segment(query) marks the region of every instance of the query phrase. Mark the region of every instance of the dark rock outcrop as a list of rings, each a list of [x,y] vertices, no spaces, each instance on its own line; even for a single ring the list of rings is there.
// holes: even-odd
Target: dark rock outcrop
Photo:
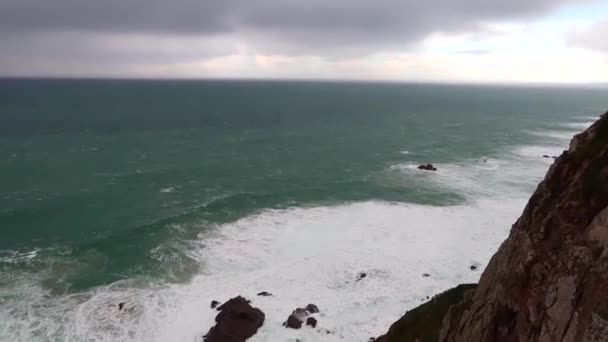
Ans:
[[[427,164],[425,165],[423,164],[418,166],[418,169],[422,170],[433,171],[437,171],[437,168],[432,165],[434,164]]]
[[[608,113],[606,113],[597,122],[584,132],[574,137],[568,150],[557,159],[531,198],[522,215],[513,226],[509,236],[491,260],[483,274],[469,309],[447,320],[440,338],[441,342],[490,341],[544,341],[577,342],[608,341]]]
[[[263,291],[259,293],[258,292],[257,296],[272,296],[272,293],[270,293],[266,291]]]
[[[308,326],[312,326],[310,327],[315,328],[317,324],[317,322],[316,318],[312,317],[308,317],[306,321],[306,325]]]
[[[292,314],[288,317],[287,321],[283,323],[283,326],[294,329],[300,329],[305,321],[307,325],[313,326],[313,329],[317,324],[317,320],[312,317],[308,317],[312,314],[318,313],[320,312],[317,306],[313,304],[309,304],[304,308],[298,308],[292,312]]]
[[[477,285],[473,284],[464,284],[456,287],[436,296],[426,303],[408,312],[400,319],[391,326],[387,334],[373,340],[377,342],[437,342],[444,318],[446,317],[452,305],[457,304],[466,296],[470,297],[475,290]]]
[[[213,300],[212,299],[210,306],[213,310],[214,309],[221,303],[219,301]]]
[[[218,308],[219,312],[215,319],[216,325],[210,329],[208,333],[204,336],[204,341],[211,342],[241,342],[245,341],[256,333],[259,328],[263,325],[265,318],[264,313],[260,310],[251,306],[249,301],[242,297],[238,296],[229,300]]]
[[[367,274],[364,272],[360,272],[357,276],[356,281],[359,281],[367,277]]]
[[[288,328],[297,329],[301,329],[302,325],[305,320],[310,314],[307,310],[300,308],[296,308],[298,309],[294,310],[287,320],[283,325]]]
[[[319,313],[320,311],[318,307],[314,304],[308,304],[305,308],[305,310],[312,314]]]

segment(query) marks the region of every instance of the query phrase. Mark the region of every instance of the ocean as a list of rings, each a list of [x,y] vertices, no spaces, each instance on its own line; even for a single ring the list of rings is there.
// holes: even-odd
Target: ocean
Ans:
[[[0,341],[198,341],[213,324],[214,314],[208,303],[243,294],[266,313],[266,323],[251,341],[365,341],[386,331],[392,322],[430,296],[461,283],[477,281],[486,263],[503,240],[551,163],[567,146],[572,135],[585,129],[606,109],[608,90],[589,88],[276,81],[167,81],[2,79],[0,83]],[[311,328],[295,331],[281,327],[293,308],[315,302],[320,308],[319,327],[333,332],[329,335]],[[437,172],[417,170],[420,163],[434,163]],[[257,297],[259,291],[270,291],[274,296]],[[356,282],[358,273],[365,272],[368,277]]]

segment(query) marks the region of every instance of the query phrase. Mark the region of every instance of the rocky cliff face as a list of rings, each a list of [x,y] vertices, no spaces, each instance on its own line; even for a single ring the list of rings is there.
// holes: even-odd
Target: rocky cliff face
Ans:
[[[605,113],[595,124],[572,140],[570,148],[557,159],[531,198],[522,215],[513,226],[509,236],[493,257],[484,272],[476,289],[471,290],[449,309],[441,308],[435,311],[443,320],[440,331],[412,337],[404,332],[422,327],[403,324],[412,320],[419,309],[412,310],[392,326],[387,335],[380,337],[379,341],[501,342],[579,342],[608,341],[608,113]],[[432,301],[424,305],[434,305]]]
[[[492,259],[483,274],[467,310],[458,314],[449,314],[444,321],[439,341],[447,342],[496,341],[522,342],[543,341],[577,342],[608,341],[608,112],[590,128],[573,139],[570,148],[558,158],[536,190],[518,221],[513,225],[510,235]]]

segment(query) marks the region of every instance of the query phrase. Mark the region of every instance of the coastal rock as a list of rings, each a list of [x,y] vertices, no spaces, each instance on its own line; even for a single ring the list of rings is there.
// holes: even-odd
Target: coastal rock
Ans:
[[[471,265],[470,268],[470,270],[474,271],[477,270],[478,267],[475,265]]]
[[[466,296],[470,296],[476,290],[477,284],[463,284],[442,293],[434,297],[429,301],[412,310],[407,312],[404,316],[392,325],[387,333],[374,339],[375,342],[398,342],[437,341],[440,333],[443,321],[454,304],[458,304]]]
[[[305,310],[312,314],[319,313],[320,311],[318,307],[314,304],[308,304],[305,308]]]
[[[315,313],[319,313],[319,310],[317,306],[313,304],[309,304],[304,308],[298,308],[292,312],[292,313],[288,318],[283,324],[284,327],[295,329],[300,329],[305,321],[307,325],[310,325],[316,328],[317,320],[313,317],[309,317],[310,315]]]
[[[296,329],[300,329],[301,328],[304,321],[309,315],[310,314],[307,310],[300,308],[296,308],[298,309],[294,310],[287,320],[283,325],[288,328]]]
[[[218,308],[219,312],[215,319],[216,325],[210,329],[208,333],[204,336],[204,341],[211,342],[242,342],[254,335],[263,324],[265,319],[264,313],[260,310],[251,306],[248,300],[240,296],[229,300]]]
[[[572,140],[570,150],[557,159],[532,196],[522,215],[513,226],[509,236],[490,261],[480,280],[478,289],[471,300],[470,310],[449,318],[444,325],[440,342],[490,341],[542,341],[579,342],[608,341],[608,112],[591,126]]]
[[[221,303],[218,301],[214,300],[212,301],[211,302],[210,306],[213,310],[214,309]]]
[[[418,169],[430,171],[437,171],[437,168],[432,165],[434,164],[427,164],[425,165],[423,164],[418,166]]]
[[[266,291],[263,291],[259,293],[258,292],[257,296],[272,296],[272,293],[270,293]]]
[[[314,328],[317,326],[317,322],[316,318],[312,317],[308,317],[306,321],[306,325],[311,327]]]

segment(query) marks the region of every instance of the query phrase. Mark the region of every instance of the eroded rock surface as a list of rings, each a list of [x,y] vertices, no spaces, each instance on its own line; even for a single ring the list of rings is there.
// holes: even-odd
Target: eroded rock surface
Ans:
[[[494,341],[533,342],[537,341],[574,342],[608,341],[608,112],[590,128],[573,139],[569,150],[564,152],[551,167],[531,198],[522,215],[513,226],[509,236],[492,259],[485,270],[468,309],[457,313],[451,312],[444,324],[439,341],[444,342]]]

